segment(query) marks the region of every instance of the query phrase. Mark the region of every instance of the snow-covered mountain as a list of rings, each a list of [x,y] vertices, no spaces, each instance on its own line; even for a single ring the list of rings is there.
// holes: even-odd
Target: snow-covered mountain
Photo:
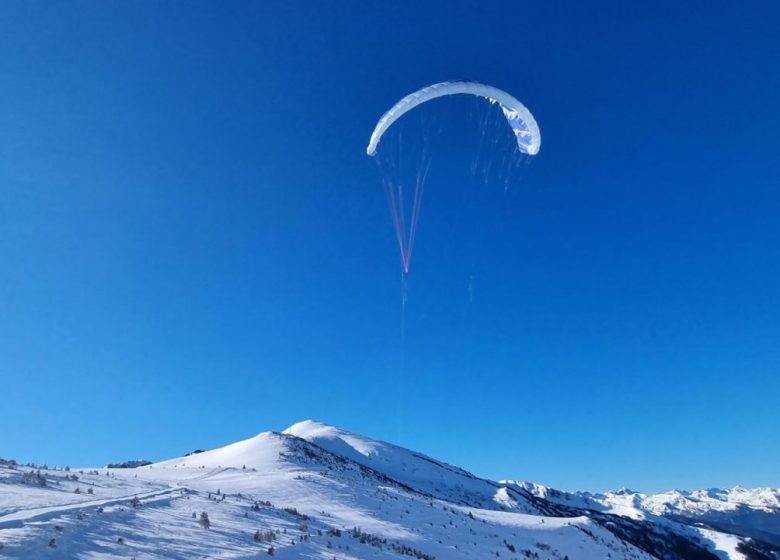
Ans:
[[[37,469],[0,462],[0,558],[258,558],[270,554],[284,558],[389,559],[393,558],[444,559],[666,559],[780,559],[780,548],[714,523],[701,524],[677,513],[684,503],[705,501],[697,492],[666,499],[633,493],[568,494],[530,483],[490,481],[417,452],[320,423],[305,420],[281,432],[267,432],[227,446],[132,469],[93,469],[67,470]],[[722,515],[745,508],[777,512],[777,491],[734,490],[705,497],[720,504]]]
[[[568,493],[537,484],[513,481],[503,481],[508,485],[525,490],[538,497],[563,505],[606,512],[642,520],[650,516],[658,516],[695,526],[705,526],[742,536],[752,537],[780,546],[780,489],[766,488],[749,489],[740,487],[728,489],[710,489],[691,491],[676,490],[655,494],[647,494],[623,488],[616,491],[599,494],[584,492]]]

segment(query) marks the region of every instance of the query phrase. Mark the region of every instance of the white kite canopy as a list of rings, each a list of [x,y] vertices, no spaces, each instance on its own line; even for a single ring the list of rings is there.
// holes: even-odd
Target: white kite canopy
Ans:
[[[511,95],[497,88],[472,81],[461,80],[438,83],[423,88],[403,98],[382,116],[378,122],[371,136],[367,151],[367,155],[374,156],[381,138],[394,122],[406,113],[421,104],[439,97],[457,94],[469,94],[484,98],[493,103],[497,103],[501,108],[506,119],[516,137],[518,148],[521,152],[530,155],[536,155],[540,149],[541,139],[539,127],[530,111],[518,100]]]

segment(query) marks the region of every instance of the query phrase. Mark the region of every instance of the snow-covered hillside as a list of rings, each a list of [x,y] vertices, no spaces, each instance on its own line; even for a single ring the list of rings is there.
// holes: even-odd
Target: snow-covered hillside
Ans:
[[[709,526],[701,527],[667,516],[665,511],[619,505],[619,501],[588,494],[566,495],[532,484],[488,481],[431,457],[317,422],[304,421],[280,432],[266,432],[228,446],[133,469],[40,470],[0,462],[0,558],[257,558],[271,554],[282,558],[367,559],[415,558],[420,559],[651,559],[780,559],[780,549]],[[718,501],[777,507],[769,494],[736,491]]]

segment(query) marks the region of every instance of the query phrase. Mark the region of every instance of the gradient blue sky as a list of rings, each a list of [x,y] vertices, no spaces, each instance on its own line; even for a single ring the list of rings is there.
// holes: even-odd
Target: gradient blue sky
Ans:
[[[648,3],[466,2],[284,2],[1,2],[0,22],[0,456],[59,464],[97,464],[137,457],[161,459],[229,442],[310,417],[414,448],[490,477],[532,480],[568,489],[602,489],[626,485],[644,490],[741,484],[780,486],[780,212],[779,3],[657,2]],[[398,255],[375,167],[363,150],[375,121],[398,98],[428,83],[463,77],[494,84],[520,97],[537,116],[544,138],[542,150],[513,194],[508,223],[479,254],[493,265],[480,270],[476,302],[465,305],[460,279],[474,274],[473,264],[460,264],[436,226],[460,208],[426,197],[411,278],[404,369],[400,365]],[[439,291],[434,279],[455,279]]]

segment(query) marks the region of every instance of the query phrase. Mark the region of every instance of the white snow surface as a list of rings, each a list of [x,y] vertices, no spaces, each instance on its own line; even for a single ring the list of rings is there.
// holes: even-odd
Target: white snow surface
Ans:
[[[293,425],[282,432],[266,432],[226,446],[133,469],[39,469],[0,463],[0,559],[56,558],[103,559],[116,558],[265,558],[271,549],[280,558],[321,559],[482,559],[486,558],[555,560],[622,559],[647,560],[655,558],[584,513],[565,515],[551,506],[540,485],[483,480],[464,470],[401,447],[310,420]],[[715,531],[687,527],[680,530],[717,553],[717,558],[744,558],[736,549],[742,538]],[[734,489],[734,499],[774,507],[770,494]],[[207,529],[199,521],[205,511],[210,522]]]

